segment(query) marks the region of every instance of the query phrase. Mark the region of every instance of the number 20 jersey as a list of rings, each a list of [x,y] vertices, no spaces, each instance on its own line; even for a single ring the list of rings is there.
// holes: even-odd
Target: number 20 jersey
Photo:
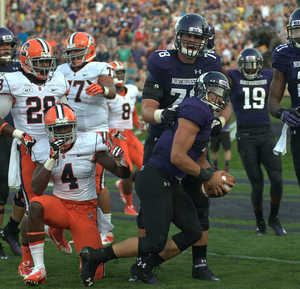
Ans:
[[[197,58],[194,64],[185,64],[178,59],[177,52],[176,50],[157,50],[151,54],[147,61],[147,69],[150,75],[148,76],[146,81],[154,82],[154,90],[156,83],[164,89],[163,99],[160,100],[156,99],[160,104],[159,108],[163,109],[173,104],[180,104],[184,98],[193,96],[193,87],[196,81],[201,74],[211,71],[221,71],[222,67],[222,63],[219,55],[210,50],[205,51],[204,55]],[[162,131],[166,127],[162,124],[157,125],[148,125],[153,129]],[[148,97],[143,94],[143,99]]]
[[[24,131],[37,140],[46,137],[44,122],[44,116],[45,112],[59,101],[60,97],[68,93],[69,85],[62,73],[58,72],[54,72],[53,77],[48,80],[42,85],[37,85],[33,83],[20,71],[19,72],[7,73],[0,78],[0,94],[8,94],[15,98],[11,111],[13,118],[15,127],[20,130]]]

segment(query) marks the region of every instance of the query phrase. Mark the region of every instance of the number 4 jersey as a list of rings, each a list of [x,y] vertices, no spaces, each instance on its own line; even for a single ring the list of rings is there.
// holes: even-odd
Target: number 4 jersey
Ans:
[[[103,140],[100,134],[92,132],[82,133],[77,135],[77,138],[72,148],[64,154],[60,153],[58,159],[55,164],[51,174],[51,178],[54,184],[53,191],[53,195],[54,195],[60,198],[75,201],[85,201],[95,199],[97,198],[96,192],[95,173],[95,163],[94,158],[96,153],[108,150],[107,145],[103,144]],[[45,164],[49,156],[50,146],[48,138],[44,138],[35,144],[32,150],[32,161],[42,163],[40,164]]]
[[[0,94],[6,94],[11,95],[14,99],[11,111],[13,118],[15,127],[20,130],[26,132],[37,140],[45,137],[46,135],[44,123],[44,113],[57,102],[59,101],[61,97],[67,94],[69,89],[69,85],[63,74],[59,72],[55,72],[52,78],[48,80],[42,85],[37,85],[32,82],[21,72],[7,73],[0,78]],[[0,106],[1,104],[1,95],[0,97]]]

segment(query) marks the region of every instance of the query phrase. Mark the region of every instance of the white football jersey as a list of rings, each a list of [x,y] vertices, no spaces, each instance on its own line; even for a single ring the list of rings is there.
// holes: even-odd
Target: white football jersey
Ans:
[[[0,94],[6,94],[10,95],[14,98],[11,113],[13,117],[15,128],[24,131],[37,140],[38,140],[47,136],[44,124],[44,113],[57,102],[61,99],[60,98],[68,92],[69,85],[63,74],[59,72],[55,72],[52,78],[48,80],[42,85],[37,85],[33,83],[21,72],[16,72],[12,73],[8,73],[0,77]],[[1,96],[0,98],[0,107],[1,105]]]
[[[90,62],[77,72],[75,72],[66,64],[58,65],[57,70],[63,73],[70,83],[70,91],[68,97],[68,102],[75,112],[78,122],[78,131],[87,132],[87,131],[108,132],[108,113],[107,100],[104,96],[100,94],[93,96],[89,95],[85,92],[86,88],[90,85],[87,81],[94,83],[97,83],[98,76],[107,76],[114,77],[114,70],[112,66],[105,62]]]
[[[108,124],[110,129],[133,129],[133,120],[132,116],[134,109],[137,97],[139,96],[139,92],[138,88],[134,85],[130,84],[126,84],[124,88],[127,88],[127,92],[125,96],[120,96],[122,95],[117,94],[115,99],[108,100],[109,114]]]
[[[68,152],[59,154],[59,158],[56,162],[52,171],[51,176],[54,185],[52,194],[62,199],[77,201],[85,201],[95,199],[97,199],[95,177],[95,170],[96,162],[93,162],[94,155],[98,152],[108,150],[107,146],[103,144],[103,140],[100,134],[92,132],[86,133],[79,133],[73,147]],[[49,157],[50,148],[49,139],[47,138],[43,138],[34,145],[32,149],[32,161],[36,161],[44,165]]]

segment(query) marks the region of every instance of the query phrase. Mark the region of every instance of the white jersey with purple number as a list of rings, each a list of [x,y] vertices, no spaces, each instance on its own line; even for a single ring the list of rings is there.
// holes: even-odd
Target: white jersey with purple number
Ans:
[[[77,72],[75,72],[70,68],[68,64],[63,64],[57,67],[57,71],[62,72],[68,80],[70,84],[70,90],[68,98],[69,105],[75,110],[75,112],[78,122],[78,130],[84,132],[90,131],[103,132],[108,132],[108,113],[107,100],[104,96],[100,94],[93,96],[87,94],[86,89],[90,84],[87,82],[97,83],[98,77],[101,76],[108,76],[113,77],[114,73],[113,67],[109,64],[105,62],[99,62],[95,61],[87,64]]]
[[[108,148],[103,142],[101,135],[93,132],[86,133],[81,133],[77,135],[77,139],[72,148],[64,154],[60,152],[59,158],[56,162],[52,171],[51,176],[54,185],[52,194],[62,199],[76,201],[85,201],[95,199],[97,199],[95,177],[95,164],[94,157],[97,152],[106,151]],[[48,138],[44,138],[35,144],[32,150],[32,160],[40,163],[44,165],[49,156],[50,146]]]

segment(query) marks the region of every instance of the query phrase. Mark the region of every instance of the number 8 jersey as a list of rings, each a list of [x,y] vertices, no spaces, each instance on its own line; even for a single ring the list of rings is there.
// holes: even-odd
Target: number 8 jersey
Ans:
[[[14,99],[11,111],[13,118],[15,127],[20,130],[24,131],[37,140],[38,140],[47,136],[45,131],[44,120],[44,113],[57,102],[59,101],[61,97],[68,94],[69,85],[63,74],[59,72],[55,72],[52,78],[49,78],[43,85],[37,85],[33,83],[20,71],[3,75],[0,79],[0,94],[11,95]],[[0,106],[1,104],[1,95],[0,96]]]

